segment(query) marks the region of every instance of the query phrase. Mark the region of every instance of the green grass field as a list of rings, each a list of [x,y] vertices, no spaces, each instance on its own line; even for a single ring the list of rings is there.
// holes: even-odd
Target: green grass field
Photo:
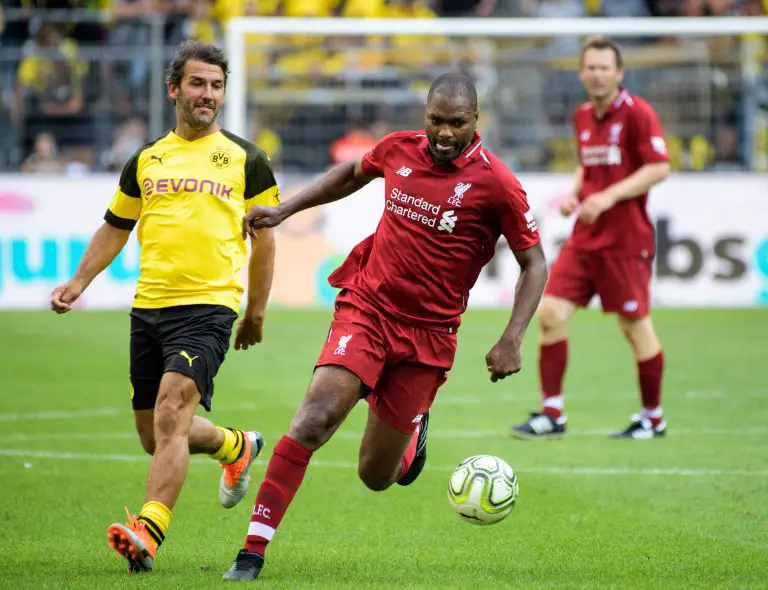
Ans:
[[[528,332],[522,373],[497,384],[489,383],[483,358],[506,322],[506,311],[473,312],[466,314],[455,368],[432,409],[428,467],[415,485],[373,494],[357,478],[355,464],[365,413],[361,404],[329,444],[315,455],[304,483],[270,547],[259,584],[268,588],[471,588],[766,588],[768,577],[768,310],[657,311],[656,323],[667,353],[664,406],[670,426],[667,439],[637,442],[608,440],[606,433],[623,426],[638,404],[634,363],[613,319],[592,311],[577,315],[572,325],[570,369],[566,385],[570,433],[560,442],[521,442],[507,436],[508,427],[538,408],[535,326]],[[77,311],[59,318],[51,313],[0,313],[0,531],[0,587],[124,587],[199,588],[219,585],[243,539],[264,462],[253,468],[254,486],[242,504],[227,512],[217,502],[219,468],[208,458],[195,458],[153,574],[131,578],[106,543],[106,526],[141,506],[147,462],[133,430],[127,383],[128,314]],[[219,375],[211,418],[218,424],[260,429],[267,436],[268,451],[285,429],[310,379],[312,364],[325,337],[330,311],[271,311],[264,344],[246,352],[231,352]],[[450,508],[445,493],[450,470],[466,455],[497,454],[518,471],[522,493],[510,518],[493,527],[475,527],[461,521]]]

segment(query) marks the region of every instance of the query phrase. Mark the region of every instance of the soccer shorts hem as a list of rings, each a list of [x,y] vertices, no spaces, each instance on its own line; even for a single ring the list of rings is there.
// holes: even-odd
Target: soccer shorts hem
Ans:
[[[616,313],[623,317],[632,318],[643,318],[650,312],[650,283],[652,272],[652,259],[640,256],[581,251],[564,246],[552,266],[544,294],[567,300],[580,307],[586,307],[595,294],[599,295],[604,313]]]
[[[131,358],[130,377],[133,390],[132,403],[134,410],[154,408],[162,376],[167,372],[178,372],[194,380],[201,397],[200,404],[209,412],[214,389],[213,381],[225,357],[228,348],[233,323],[237,316],[230,308],[217,305],[189,305],[155,309],[142,309],[134,308],[131,312]]]

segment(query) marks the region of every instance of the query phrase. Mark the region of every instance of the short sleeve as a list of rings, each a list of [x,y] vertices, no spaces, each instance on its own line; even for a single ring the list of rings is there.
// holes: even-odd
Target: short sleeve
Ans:
[[[138,181],[138,161],[142,150],[138,150],[125,165],[122,171],[118,187],[104,217],[105,221],[116,228],[126,230],[132,230],[139,219],[142,207],[141,190]]]
[[[276,181],[271,163],[265,153],[254,145],[252,149],[247,150],[245,170],[245,190],[244,195],[246,210],[255,205],[276,206],[280,204],[279,188]]]
[[[649,104],[638,103],[634,112],[634,124],[635,134],[633,145],[639,157],[643,164],[655,163],[668,161],[668,155],[662,127],[658,117]]]
[[[526,193],[517,179],[513,176],[510,171],[498,178],[501,182],[500,216],[501,224],[501,231],[513,251],[525,250],[540,242],[540,238],[537,225],[529,206]]]
[[[407,132],[395,132],[385,137],[371,150],[363,156],[361,163],[361,167],[364,174],[373,177],[383,177],[385,172],[385,165],[387,155],[393,145],[407,134]]]

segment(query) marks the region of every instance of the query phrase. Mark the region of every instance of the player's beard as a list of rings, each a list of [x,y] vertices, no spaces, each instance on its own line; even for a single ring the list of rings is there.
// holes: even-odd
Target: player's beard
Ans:
[[[177,98],[177,108],[179,109],[182,119],[192,128],[198,130],[202,130],[211,126],[216,120],[219,110],[213,101],[198,100],[194,103],[185,99],[184,97]],[[209,114],[203,115],[196,113],[195,109],[205,105],[210,108]]]
[[[457,140],[451,142],[453,150],[447,151],[442,151],[437,148],[438,142],[436,138],[428,138],[428,141],[431,155],[434,160],[439,163],[444,163],[449,162],[458,157],[463,150],[468,144],[464,145]]]

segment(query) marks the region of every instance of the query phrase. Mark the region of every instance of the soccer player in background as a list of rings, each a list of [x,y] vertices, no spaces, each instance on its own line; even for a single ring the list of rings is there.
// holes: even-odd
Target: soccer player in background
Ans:
[[[560,207],[561,215],[568,216],[575,212],[577,217],[572,233],[553,265],[540,310],[540,349],[539,364],[543,410],[511,429],[514,436],[530,439],[560,437],[565,431],[563,384],[568,354],[567,322],[577,307],[585,307],[595,294],[599,294],[603,311],[618,314],[619,326],[632,347],[637,365],[642,412],[631,417],[629,426],[613,437],[631,439],[647,439],[664,435],[667,426],[662,416],[661,395],[664,355],[650,317],[650,284],[655,248],[654,226],[646,210],[649,189],[667,178],[669,171],[667,151],[659,119],[649,104],[621,87],[623,75],[621,50],[610,38],[599,37],[587,41],[582,49],[580,75],[590,99],[577,109],[573,121],[580,161],[571,195]]]
[[[52,309],[65,314],[90,283],[120,253],[138,220],[138,237],[141,244],[140,275],[131,313],[130,362],[131,393],[137,431],[143,448],[153,456],[147,479],[145,502],[137,518],[129,515],[130,523],[109,526],[109,544],[128,561],[130,571],[152,570],[156,551],[165,538],[173,508],[185,480],[190,452],[207,454],[222,464],[219,499],[226,508],[236,505],[247,491],[250,466],[265,443],[257,432],[218,427],[194,413],[198,403],[210,412],[214,378],[224,359],[243,292],[240,271],[247,260],[247,247],[241,231],[243,214],[254,204],[275,205],[279,202],[278,188],[267,157],[258,147],[222,129],[215,121],[223,103],[228,71],[226,57],[217,47],[190,41],[182,45],[167,70],[167,90],[176,110],[176,128],[138,150],[124,167],[116,193],[104,217],[105,222],[92,239],[73,279],[52,292]],[[273,274],[274,246],[272,230],[252,231],[246,312],[237,327],[234,349],[245,349],[261,341],[265,310]]]
[[[528,323],[539,303],[548,273],[536,226],[521,185],[504,163],[483,147],[476,128],[478,114],[476,88],[468,77],[447,73],[432,83],[426,103],[425,131],[400,131],[383,138],[365,157],[336,166],[313,185],[276,208],[256,206],[244,218],[245,233],[276,226],[296,212],[345,198],[379,176],[385,179],[385,209],[375,233],[359,243],[328,281],[341,290],[336,300],[334,316],[307,393],[296,412],[286,435],[277,443],[256,499],[247,537],[225,579],[253,580],[263,567],[265,550],[301,483],[313,453],[326,443],[362,397],[370,406],[360,449],[358,474],[367,487],[375,491],[412,483],[424,468],[429,409],[454,360],[457,329],[471,289],[484,265],[493,257],[499,236],[504,235],[521,268],[511,319],[485,358],[492,382],[521,370],[520,346]]]

